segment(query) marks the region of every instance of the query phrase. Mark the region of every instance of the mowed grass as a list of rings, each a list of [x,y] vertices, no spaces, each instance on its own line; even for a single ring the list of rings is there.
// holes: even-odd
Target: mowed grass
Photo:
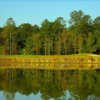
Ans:
[[[35,62],[42,63],[40,62],[44,63],[42,62],[46,63],[44,62],[49,63],[99,63],[100,59],[100,56],[99,55],[89,54],[75,54],[71,55],[1,55],[0,57],[1,63],[4,62],[8,61],[7,62],[7,63],[12,61],[17,62],[17,61],[20,62],[24,62],[22,63],[27,62],[32,62],[37,63]]]
[[[55,56],[60,57],[88,57],[92,56],[96,57],[100,57],[100,55],[93,54],[89,54],[85,53],[83,54],[78,54],[66,55],[0,55],[0,57],[57,57]]]
[[[44,69],[95,69],[99,68],[100,70],[100,67],[95,65],[95,64],[99,64],[100,66],[100,57],[99,55],[91,54],[75,54],[71,55],[0,55],[0,68],[29,68]]]

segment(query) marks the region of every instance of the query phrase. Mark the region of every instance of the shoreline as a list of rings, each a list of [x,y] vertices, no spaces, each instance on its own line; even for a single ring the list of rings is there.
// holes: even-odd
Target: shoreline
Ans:
[[[24,68],[29,69],[27,68],[40,69],[51,69],[51,70],[55,69],[56,71],[56,69],[60,70],[58,69],[65,70],[72,70],[76,69],[81,70],[81,69],[83,70],[87,69],[85,70],[90,69],[100,69],[99,64],[100,66],[100,56],[84,55],[67,55],[69,56],[65,55],[66,56],[62,55],[42,56],[37,56],[27,55],[23,55],[19,56],[21,55],[9,56],[3,55],[1,56],[0,57],[0,69],[5,68]]]

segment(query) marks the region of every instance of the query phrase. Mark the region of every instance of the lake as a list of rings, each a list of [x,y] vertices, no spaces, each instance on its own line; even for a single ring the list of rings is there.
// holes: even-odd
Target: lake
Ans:
[[[27,69],[0,69],[0,100],[100,100],[100,70],[45,70]]]

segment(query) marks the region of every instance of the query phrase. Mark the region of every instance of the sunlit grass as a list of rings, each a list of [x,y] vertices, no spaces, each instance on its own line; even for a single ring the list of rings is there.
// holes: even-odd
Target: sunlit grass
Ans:
[[[100,67],[95,64],[99,64],[100,66],[99,61],[100,63],[100,57],[99,55],[91,54],[74,54],[72,55],[1,55],[0,58],[0,68],[28,68],[43,69],[94,69]]]
[[[92,54],[82,53],[84,54],[79,54],[65,55],[0,55],[0,57],[92,57],[90,56],[95,57],[100,57],[100,55]]]

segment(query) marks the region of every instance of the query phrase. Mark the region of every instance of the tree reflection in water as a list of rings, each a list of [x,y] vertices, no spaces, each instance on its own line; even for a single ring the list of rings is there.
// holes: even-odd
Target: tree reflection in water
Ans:
[[[15,94],[8,92],[4,92],[4,97],[5,95],[6,100],[14,100]]]
[[[3,91],[5,96],[6,100],[14,100],[14,98],[16,94],[16,92],[20,92],[18,93],[23,94],[27,96],[28,96],[33,93],[33,94],[38,95],[36,94],[41,93],[41,98],[44,100],[48,100],[52,98],[55,100],[100,100],[100,93],[99,95],[100,89],[100,72],[99,70],[85,71],[72,70],[68,71],[46,70],[41,70],[23,69],[1,69],[0,72],[0,91]]]

